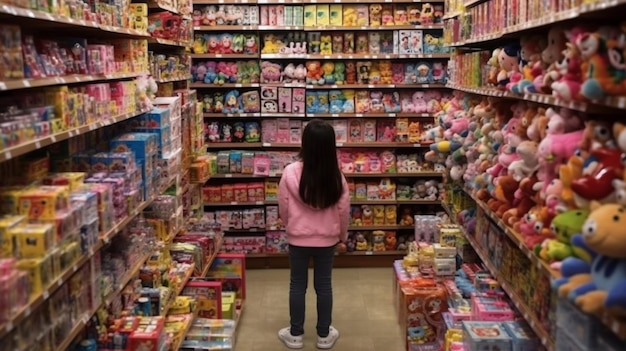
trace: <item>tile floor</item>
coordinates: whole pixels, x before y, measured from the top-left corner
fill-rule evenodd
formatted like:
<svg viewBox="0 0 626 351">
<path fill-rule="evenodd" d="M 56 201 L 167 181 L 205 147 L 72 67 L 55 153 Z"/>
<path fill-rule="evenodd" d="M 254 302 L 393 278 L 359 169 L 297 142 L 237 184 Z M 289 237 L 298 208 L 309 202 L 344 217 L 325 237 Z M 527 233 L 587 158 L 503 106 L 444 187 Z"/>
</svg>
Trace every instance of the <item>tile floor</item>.
<svg viewBox="0 0 626 351">
<path fill-rule="evenodd" d="M 333 351 L 403 351 L 402 334 L 398 326 L 392 291 L 392 267 L 388 268 L 336 268 L 333 273 L 334 304 L 333 325 L 340 331 L 340 337 Z M 289 271 L 285 269 L 247 270 L 247 297 L 238 335 L 235 351 L 277 351 L 288 350 L 277 337 L 277 331 L 281 328 L 289 325 L 288 295 L 289 281 Z M 316 339 L 315 324 L 316 320 L 315 297 L 312 280 L 312 270 L 309 274 L 309 287 L 307 291 L 307 312 L 305 326 L 305 345 L 303 350 L 316 350 Z"/>
</svg>

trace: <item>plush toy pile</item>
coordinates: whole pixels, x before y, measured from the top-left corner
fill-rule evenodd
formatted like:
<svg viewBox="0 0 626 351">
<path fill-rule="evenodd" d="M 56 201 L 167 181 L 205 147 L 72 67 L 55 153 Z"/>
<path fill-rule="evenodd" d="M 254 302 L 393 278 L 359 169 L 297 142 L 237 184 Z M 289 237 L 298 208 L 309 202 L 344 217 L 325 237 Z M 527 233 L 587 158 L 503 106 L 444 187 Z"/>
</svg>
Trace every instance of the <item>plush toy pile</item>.
<svg viewBox="0 0 626 351">
<path fill-rule="evenodd" d="M 626 311 L 626 232 L 623 228 L 626 223 L 626 175 L 624 162 L 626 150 L 626 125 L 619 122 L 609 122 L 564 108 L 548 108 L 522 101 L 486 98 L 472 98 L 458 94 L 454 98 L 462 108 L 450 108 L 439 115 L 440 125 L 429 132 L 437 139 L 427 157 L 444 159 L 452 179 L 461 184 L 475 198 L 486 203 L 490 210 L 505 223 L 523 236 L 525 245 L 539 257 L 561 271 L 563 278 L 555 282 L 562 296 L 570 298 L 587 312 Z M 606 266 L 601 262 L 612 262 Z"/>
<path fill-rule="evenodd" d="M 547 38 L 540 36 L 527 36 L 494 51 L 492 56 L 490 74 L 490 83 L 501 89 L 517 93 L 536 93 L 551 94 L 562 101 L 592 101 L 612 97 L 626 95 L 626 70 L 624 59 L 625 22 L 619 26 L 600 26 L 583 22 L 574 27 L 554 26 L 549 30 Z"/>
</svg>

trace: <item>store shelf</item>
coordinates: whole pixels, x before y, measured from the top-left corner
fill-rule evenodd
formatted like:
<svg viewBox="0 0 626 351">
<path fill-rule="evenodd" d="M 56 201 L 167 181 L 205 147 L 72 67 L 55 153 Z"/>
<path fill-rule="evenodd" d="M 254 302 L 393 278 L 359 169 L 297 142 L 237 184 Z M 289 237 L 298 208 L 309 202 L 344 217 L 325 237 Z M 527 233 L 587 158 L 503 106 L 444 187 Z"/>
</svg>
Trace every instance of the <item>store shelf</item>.
<svg viewBox="0 0 626 351">
<path fill-rule="evenodd" d="M 430 144 L 409 143 L 389 142 L 357 142 L 353 143 L 347 142 L 339 142 L 335 145 L 338 147 L 353 148 L 429 148 Z M 291 143 L 237 143 L 219 142 L 217 143 L 210 143 L 206 145 L 208 149 L 242 148 L 286 148 L 290 149 L 299 148 L 301 144 Z"/>
<path fill-rule="evenodd" d="M 172 344 L 169 350 L 174 351 L 178 351 L 180 348 L 185 339 L 185 337 L 191 329 L 192 325 L 193 327 L 194 322 L 198 315 L 198 309 L 196 309 L 193 313 L 185 314 L 187 318 L 187 323 L 183 329 L 182 337 L 176 342 Z"/>
<path fill-rule="evenodd" d="M 428 30 L 443 29 L 443 25 L 439 24 L 433 25 L 404 25 L 382 26 L 326 26 L 304 27 L 304 31 L 361 31 L 359 30 L 368 31 L 375 31 L 398 30 Z"/>
<path fill-rule="evenodd" d="M 240 206 L 256 206 L 273 205 L 277 205 L 279 201 L 266 200 L 266 201 L 244 202 L 239 202 L 235 201 L 231 202 L 207 203 L 203 203 L 205 207 L 219 207 Z"/>
<path fill-rule="evenodd" d="M 560 272 L 550 268 L 550 265 L 546 262 L 537 257 L 533 250 L 526 247 L 523 236 L 504 223 L 501 219 L 494 215 L 485 203 L 475 198 L 471 193 L 467 192 L 468 194 L 492 221 L 498 225 L 498 226 L 528 258 L 539 270 L 552 279 L 560 278 Z"/>
<path fill-rule="evenodd" d="M 606 1 L 599 1 L 584 3 L 572 9 L 559 12 L 550 12 L 545 16 L 538 18 L 529 20 L 524 23 L 505 28 L 497 33 L 490 34 L 458 42 L 445 44 L 449 46 L 466 46 L 472 44 L 478 44 L 508 37 L 518 36 L 526 32 L 533 31 L 544 27 L 556 25 L 560 23 L 574 20 L 579 21 L 589 18 L 601 18 L 603 14 L 611 15 L 618 14 L 616 7 L 626 5 L 626 0 L 610 0 Z M 486 0 L 473 0 L 471 7 Z"/>
<path fill-rule="evenodd" d="M 304 83 L 291 83 L 279 82 L 277 83 L 261 83 L 261 86 L 278 87 L 297 88 L 306 88 L 306 84 Z"/>
<path fill-rule="evenodd" d="M 180 40 L 174 40 L 162 38 L 158 38 L 150 37 L 149 39 L 148 37 L 148 42 L 152 44 L 158 44 L 166 46 L 173 46 L 178 48 L 183 47 L 190 47 L 192 42 Z"/>
<path fill-rule="evenodd" d="M 194 31 L 248 31 L 252 31 L 259 30 L 261 26 L 253 25 L 217 25 L 213 26 L 193 26 Z"/>
<path fill-rule="evenodd" d="M 191 184 L 204 184 L 209 181 L 212 177 L 213 176 L 208 176 L 206 177 L 198 180 L 192 179 L 190 181 Z"/>
<path fill-rule="evenodd" d="M 432 177 L 441 177 L 445 174 L 438 172 L 419 172 L 415 173 L 344 173 L 344 176 L 348 178 L 371 178 L 390 177 L 394 178 L 401 177 L 423 177 L 427 178 Z M 215 174 L 211 175 L 211 179 L 228 179 L 232 178 L 239 179 L 256 179 L 275 178 L 279 178 L 282 176 L 279 174 L 270 174 L 269 176 L 249 174 L 231 173 L 224 174 Z"/>
<path fill-rule="evenodd" d="M 39 22 L 42 24 L 54 25 L 56 29 L 65 29 L 69 28 L 78 29 L 74 27 L 82 27 L 85 29 L 89 29 L 130 36 L 135 37 L 149 37 L 148 33 L 132 29 L 98 24 L 97 22 L 71 18 L 64 16 L 41 11 L 22 8 L 6 4 L 0 5 L 0 19 L 4 22 L 9 19 L 18 19 L 22 22 L 27 21 L 32 22 Z"/>
<path fill-rule="evenodd" d="M 467 8 L 468 7 L 476 6 L 477 5 L 486 1 L 488 0 L 468 0 L 463 2 L 463 6 Z"/>
<path fill-rule="evenodd" d="M 371 231 L 380 230 L 386 231 L 409 230 L 414 230 L 413 226 L 388 225 L 373 225 L 371 226 L 349 226 L 348 229 L 350 231 Z"/>
<path fill-rule="evenodd" d="M 480 258 L 484 265 L 498 282 L 501 287 L 506 293 L 527 322 L 540 339 L 542 344 L 546 347 L 548 351 L 554 351 L 555 347 L 550 331 L 545 328 L 532 309 L 531 309 L 524 303 L 516 292 L 515 288 L 510 286 L 507 281 L 503 278 L 498 270 L 485 253 L 482 247 L 478 244 L 474 238 L 469 235 L 465 235 L 468 241 Z"/>
<path fill-rule="evenodd" d="M 147 112 L 148 110 L 138 112 L 123 114 L 87 125 L 54 134 L 44 137 L 32 140 L 22 144 L 2 149 L 0 149 L 0 162 L 12 159 L 13 158 L 61 141 L 66 140 L 84 133 L 88 132 L 107 126 L 129 119 Z"/>
<path fill-rule="evenodd" d="M 158 83 L 165 83 L 182 81 L 186 81 L 192 79 L 192 77 L 190 76 L 182 76 L 180 77 L 174 77 L 166 79 L 156 79 L 155 77 L 155 81 Z"/>
<path fill-rule="evenodd" d="M 622 96 L 613 97 L 600 101 L 585 102 L 575 101 L 563 101 L 551 95 L 543 94 L 533 94 L 529 93 L 523 94 L 515 94 L 511 92 L 499 90 L 494 88 L 478 87 L 469 87 L 453 84 L 448 84 L 447 87 L 453 89 L 479 95 L 521 100 L 554 106 L 558 106 L 584 112 L 601 112 L 610 109 L 622 109 L 626 108 L 626 97 Z"/>
<path fill-rule="evenodd" d="M 148 4 L 148 8 L 151 9 L 158 9 L 168 11 L 172 13 L 180 15 L 187 19 L 191 19 L 191 15 L 187 13 L 183 13 L 178 9 L 172 6 L 170 6 L 166 4 L 161 3 L 157 0 L 158 1 L 149 1 Z"/>
<path fill-rule="evenodd" d="M 327 60 L 331 59 L 338 60 L 343 60 L 350 59 L 348 60 L 371 59 L 416 59 L 439 58 L 449 58 L 451 54 L 386 54 L 383 53 L 379 54 L 325 54 L 327 55 L 318 54 L 260 54 L 261 59 L 304 59 Z"/>
<path fill-rule="evenodd" d="M 321 89 L 325 90 L 332 89 L 421 89 L 440 88 L 438 89 L 447 88 L 451 88 L 443 84 L 346 84 L 340 85 L 334 84 L 336 85 L 307 85 L 306 88 L 309 89 Z"/>
<path fill-rule="evenodd" d="M 213 84 L 208 84 L 196 82 L 190 84 L 190 88 L 205 89 L 231 88 L 257 88 L 261 85 L 258 83 L 250 83 L 246 84 L 242 83 L 235 83 Z"/>
<path fill-rule="evenodd" d="M 255 117 L 259 117 L 262 115 L 259 113 L 203 113 L 203 117 L 206 118 L 224 118 L 239 117 L 244 118 Z"/>
<path fill-rule="evenodd" d="M 261 4 L 287 4 L 320 3 L 338 3 L 355 4 L 362 3 L 371 4 L 373 0 L 257 0 L 256 3 Z M 382 3 L 427 3 L 425 2 L 434 3 L 443 3 L 443 0 L 436 0 L 432 1 L 424 0 L 383 0 Z M 202 1 L 212 1 L 210 0 L 199 0 Z M 196 1 L 193 2 L 196 3 Z"/>
<path fill-rule="evenodd" d="M 215 250 L 211 256 L 207 261 L 207 263 L 202 270 L 202 272 L 200 276 L 200 278 L 205 278 L 214 260 L 219 253 L 221 249 L 223 242 L 221 238 L 220 240 L 218 240 L 215 246 Z"/>
<path fill-rule="evenodd" d="M 21 79 L 0 81 L 0 91 L 14 90 L 30 88 L 43 87 L 68 84 L 74 84 L 104 81 L 108 81 L 126 79 L 135 78 L 140 76 L 150 74 L 148 73 L 111 73 L 113 74 L 95 75 L 73 75 L 33 79 Z"/>
<path fill-rule="evenodd" d="M 301 31 L 305 30 L 306 27 L 302 26 L 286 26 L 266 25 L 258 25 L 256 26 L 259 31 Z"/>
<path fill-rule="evenodd" d="M 460 11 L 453 11 L 455 12 L 447 13 L 445 14 L 442 19 L 443 21 L 455 18 L 460 16 L 464 13 Z"/>
<path fill-rule="evenodd" d="M 392 251 L 357 251 L 342 253 L 343 254 L 336 253 L 336 255 L 345 256 L 402 256 L 407 253 L 404 251 L 400 251 L 394 250 Z M 259 254 L 246 254 L 246 258 L 261 258 L 284 257 L 288 257 L 288 253 L 261 253 Z"/>
<path fill-rule="evenodd" d="M 258 59 L 260 55 L 256 54 L 228 54 L 210 53 L 206 53 L 204 54 L 190 54 L 191 59 L 192 58 L 205 59 Z"/>
<path fill-rule="evenodd" d="M 256 4 L 258 0 L 193 0 L 193 4 L 196 5 L 201 5 L 228 4 Z"/>
<path fill-rule="evenodd" d="M 184 288 L 187 283 L 191 278 L 193 276 L 194 268 L 193 266 L 190 266 L 182 277 L 181 282 L 175 291 L 170 292 L 170 296 L 169 300 L 165 305 L 162 310 L 160 314 L 162 316 L 166 316 L 171 308 L 177 296 L 181 294 Z"/>
</svg>

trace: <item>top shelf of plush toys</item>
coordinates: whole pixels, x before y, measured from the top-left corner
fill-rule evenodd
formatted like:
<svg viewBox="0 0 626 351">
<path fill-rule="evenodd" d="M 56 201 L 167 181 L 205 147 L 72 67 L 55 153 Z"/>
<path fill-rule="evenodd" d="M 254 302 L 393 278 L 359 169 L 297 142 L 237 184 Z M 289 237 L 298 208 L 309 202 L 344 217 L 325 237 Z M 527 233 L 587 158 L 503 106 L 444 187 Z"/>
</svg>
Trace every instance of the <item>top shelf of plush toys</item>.
<svg viewBox="0 0 626 351">
<path fill-rule="evenodd" d="M 571 8 L 547 8 L 543 5 L 544 1 L 534 0 L 529 1 L 530 5 L 519 9 L 519 13 L 509 16 L 495 12 L 493 4 L 504 2 L 505 6 L 501 6 L 502 13 L 511 0 L 481 0 L 479 1 L 472 1 L 471 8 L 467 4 L 465 12 L 461 12 L 458 16 L 444 16 L 445 27 L 450 28 L 456 20 L 462 22 L 462 26 L 468 26 L 472 28 L 469 38 L 445 43 L 449 46 L 463 47 L 492 46 L 494 42 L 509 38 L 518 37 L 529 32 L 534 32 L 545 27 L 561 24 L 565 22 L 576 21 L 576 24 L 585 19 L 598 19 L 605 20 L 610 17 L 618 20 L 626 6 L 626 0 L 603 0 L 589 1 Z M 616 11 L 618 7 L 623 11 Z"/>
<path fill-rule="evenodd" d="M 372 0 L 194 0 L 194 5 L 201 5 L 205 4 L 209 5 L 220 4 L 294 4 L 317 3 L 325 3 L 360 4 L 358 3 L 367 4 L 372 3 Z M 383 0 L 375 2 L 392 3 L 443 3 L 445 0 L 431 0 L 433 1 L 426 0 Z"/>
</svg>

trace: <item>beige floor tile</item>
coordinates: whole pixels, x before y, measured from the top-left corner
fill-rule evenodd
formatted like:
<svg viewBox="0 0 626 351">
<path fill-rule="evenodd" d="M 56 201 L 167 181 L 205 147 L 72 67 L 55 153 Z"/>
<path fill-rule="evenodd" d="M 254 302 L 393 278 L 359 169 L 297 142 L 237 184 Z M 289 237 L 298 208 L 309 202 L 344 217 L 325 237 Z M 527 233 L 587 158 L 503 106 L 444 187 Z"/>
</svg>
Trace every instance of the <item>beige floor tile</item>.
<svg viewBox="0 0 626 351">
<path fill-rule="evenodd" d="M 404 347 L 402 341 L 402 334 L 396 320 L 396 313 L 393 305 L 392 286 L 392 268 L 364 268 L 360 269 L 337 269 L 333 271 L 334 307 L 333 324 L 342 334 L 333 351 L 402 351 Z M 248 295 L 244 314 L 238 332 L 236 351 L 277 351 L 288 350 L 278 339 L 276 334 L 279 329 L 288 325 L 289 319 L 288 295 L 289 291 L 289 270 L 267 270 L 251 270 L 247 272 Z M 313 286 L 313 271 L 309 270 L 309 286 L 306 299 L 307 307 L 305 326 L 305 346 L 304 351 L 317 350 L 315 346 L 316 340 L 315 324 L 316 320 L 315 293 Z"/>
</svg>

